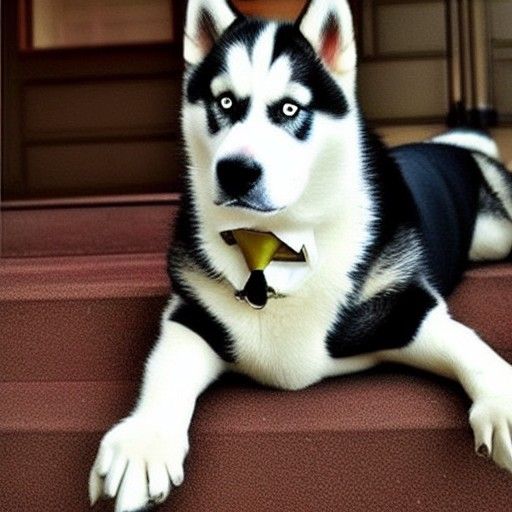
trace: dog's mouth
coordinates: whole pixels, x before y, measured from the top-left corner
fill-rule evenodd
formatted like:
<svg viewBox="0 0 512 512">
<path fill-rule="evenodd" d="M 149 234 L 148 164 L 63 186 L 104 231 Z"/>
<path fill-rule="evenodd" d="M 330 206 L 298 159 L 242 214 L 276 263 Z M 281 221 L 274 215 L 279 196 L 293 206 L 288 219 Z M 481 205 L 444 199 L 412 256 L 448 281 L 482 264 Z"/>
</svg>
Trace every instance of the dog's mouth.
<svg viewBox="0 0 512 512">
<path fill-rule="evenodd" d="M 239 208 L 247 210 L 254 211 L 259 213 L 272 214 L 282 211 L 285 208 L 276 207 L 245 199 L 234 198 L 236 199 L 229 199 L 225 200 L 215 201 L 215 205 L 228 208 Z"/>
</svg>

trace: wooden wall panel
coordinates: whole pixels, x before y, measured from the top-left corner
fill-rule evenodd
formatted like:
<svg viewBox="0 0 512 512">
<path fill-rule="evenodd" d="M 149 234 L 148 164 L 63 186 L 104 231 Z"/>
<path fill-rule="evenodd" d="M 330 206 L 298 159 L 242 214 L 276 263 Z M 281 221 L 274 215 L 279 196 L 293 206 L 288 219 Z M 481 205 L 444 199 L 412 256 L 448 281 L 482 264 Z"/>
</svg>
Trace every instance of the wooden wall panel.
<svg viewBox="0 0 512 512">
<path fill-rule="evenodd" d="M 376 6 L 376 43 L 380 54 L 400 54 L 444 52 L 446 48 L 445 25 L 445 7 L 443 2 L 436 1 L 410 4 L 384 4 Z"/>
<path fill-rule="evenodd" d="M 494 84 L 494 97 L 495 105 L 500 115 L 512 117 L 512 60 L 506 61 L 499 61 L 495 63 L 493 80 Z"/>
<path fill-rule="evenodd" d="M 138 132 L 142 134 L 158 131 L 165 131 L 177 134 L 179 130 L 178 122 L 181 93 L 181 81 L 176 79 L 114 80 L 102 82 L 31 85 L 24 88 L 24 118 L 25 133 L 28 138 L 41 138 L 47 136 L 57 136 L 66 137 L 84 135 L 98 135 L 105 132 L 111 132 L 131 134 Z"/>
<path fill-rule="evenodd" d="M 8 101 L 12 107 L 8 114 L 3 113 L 3 121 L 9 141 L 8 162 L 3 172 L 4 180 L 3 199 L 31 199 L 73 196 L 178 190 L 177 176 L 184 166 L 178 152 L 182 62 L 180 44 L 153 44 L 57 50 L 31 50 L 31 44 L 18 45 L 16 29 L 23 25 L 18 8 L 22 2 L 2 2 L 2 25 L 8 44 L 3 54 L 8 57 L 8 70 L 4 70 L 4 83 L 9 82 Z M 182 13 L 181 0 L 169 0 L 176 12 Z"/>
<path fill-rule="evenodd" d="M 512 0 L 490 0 L 489 4 L 491 23 L 492 35 L 495 40 L 512 40 Z"/>
<path fill-rule="evenodd" d="M 446 114 L 447 96 L 447 81 L 445 60 L 439 59 L 427 59 L 411 60 L 364 62 L 360 65 L 359 78 L 359 92 L 362 99 L 365 113 L 373 120 L 393 122 L 429 120 L 442 117 Z"/>
<path fill-rule="evenodd" d="M 493 70 L 492 83 L 495 106 L 502 122 L 512 122 L 512 9 L 512 0 L 492 0 L 489 4 L 493 59 L 492 72 Z"/>
<path fill-rule="evenodd" d="M 446 115 L 448 106 L 445 18 L 445 9 L 443 0 L 364 0 L 360 39 L 359 92 L 363 108 L 369 118 L 375 122 L 408 123 L 431 121 L 442 122 Z"/>
<path fill-rule="evenodd" d="M 26 158 L 27 174 L 27 185 L 30 195 L 60 197 L 67 194 L 74 195 L 78 192 L 84 194 L 93 192 L 97 194 L 149 192 L 169 192 L 178 188 L 179 182 L 176 170 L 182 167 L 177 141 L 143 141 L 102 143 L 31 146 L 27 148 Z"/>
<path fill-rule="evenodd" d="M 107 45 L 112 44 L 127 44 L 139 42 L 171 41 L 173 36 L 173 25 L 171 4 L 170 0 L 32 0 L 33 40 L 31 45 L 35 48 L 54 48 Z"/>
</svg>

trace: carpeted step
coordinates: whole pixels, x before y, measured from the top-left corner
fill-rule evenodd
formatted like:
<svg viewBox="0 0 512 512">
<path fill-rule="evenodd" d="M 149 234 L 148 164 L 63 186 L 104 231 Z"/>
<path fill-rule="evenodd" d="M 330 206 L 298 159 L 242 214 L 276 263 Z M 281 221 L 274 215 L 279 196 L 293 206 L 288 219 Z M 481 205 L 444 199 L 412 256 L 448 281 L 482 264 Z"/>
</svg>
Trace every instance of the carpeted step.
<svg viewBox="0 0 512 512">
<path fill-rule="evenodd" d="M 240 379 L 231 379 L 216 385 L 200 399 L 191 432 L 191 452 L 187 461 L 185 483 L 160 510 L 178 512 L 290 512 L 305 511 L 398 512 L 462 510 L 508 512 L 512 501 L 512 477 L 472 454 L 472 438 L 466 419 L 467 401 L 456 385 L 416 373 L 403 373 L 392 369 L 330 380 L 301 392 L 281 392 L 262 388 Z M 84 512 L 89 510 L 87 499 L 87 476 L 102 432 L 129 411 L 135 392 L 134 383 L 112 382 L 83 382 L 41 383 L 0 383 L 0 445 L 2 476 L 0 491 L 0 510 L 30 512 Z M 96 507 L 96 511 L 112 510 L 110 502 Z"/>
<path fill-rule="evenodd" d="M 0 381 L 42 381 L 132 380 L 139 379 L 143 363 L 157 335 L 160 315 L 170 287 L 165 273 L 165 258 L 163 254 L 138 254 L 132 255 L 6 260 L 0 270 L 0 352 Z"/>
<path fill-rule="evenodd" d="M 140 378 L 143 363 L 158 333 L 159 318 L 170 289 L 165 272 L 165 257 L 161 254 L 137 254 L 133 255 L 8 260 L 0 269 L 0 354 L 0 380 L 9 382 L 135 380 Z M 450 300 L 455 317 L 476 329 L 500 354 L 512 359 L 512 317 L 509 306 L 512 302 L 512 263 L 477 267 L 468 271 L 463 282 Z"/>
<path fill-rule="evenodd" d="M 223 512 L 238 511 L 383 511 L 510 510 L 512 483 L 510 477 L 473 455 L 471 434 L 467 424 L 467 401 L 457 386 L 422 375 L 380 371 L 328 381 L 304 391 L 289 393 L 265 389 L 239 379 L 218 384 L 201 399 L 192 430 L 192 450 L 187 466 L 187 482 L 161 510 Z M 129 411 L 135 397 L 144 359 L 156 335 L 160 313 L 169 289 L 162 254 L 10 260 L 0 269 L 0 380 L 0 511 L 44 512 L 88 510 L 86 491 L 88 471 L 103 432 Z M 512 264 L 473 268 L 450 301 L 455 316 L 475 328 L 505 357 L 512 359 L 512 322 L 508 311 L 512 296 Z M 96 510 L 110 510 L 108 503 Z"/>
</svg>

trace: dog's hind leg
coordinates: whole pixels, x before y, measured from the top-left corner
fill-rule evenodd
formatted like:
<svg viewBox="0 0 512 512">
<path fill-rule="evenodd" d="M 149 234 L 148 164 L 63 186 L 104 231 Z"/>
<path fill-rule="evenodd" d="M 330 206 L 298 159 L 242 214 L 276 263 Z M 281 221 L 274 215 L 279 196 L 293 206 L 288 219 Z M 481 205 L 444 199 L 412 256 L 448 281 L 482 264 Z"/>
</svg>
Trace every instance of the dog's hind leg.
<svg viewBox="0 0 512 512">
<path fill-rule="evenodd" d="M 432 138 L 430 142 L 451 145 L 469 150 L 480 168 L 483 180 L 479 200 L 479 208 L 472 242 L 469 253 L 469 259 L 473 261 L 490 261 L 501 260 L 508 257 L 512 249 L 512 175 L 500 161 L 500 153 L 496 143 L 485 131 L 463 128 L 454 129 Z"/>
<path fill-rule="evenodd" d="M 500 154 L 496 142 L 484 131 L 465 128 L 457 128 L 441 134 L 431 139 L 431 143 L 445 144 L 463 148 L 471 152 L 482 173 L 482 186 L 480 191 L 479 206 L 472 242 L 469 253 L 469 259 L 473 261 L 492 261 L 501 260 L 508 257 L 512 249 L 512 175 L 500 161 Z"/>
<path fill-rule="evenodd" d="M 463 387 L 473 402 L 470 412 L 470 423 L 474 433 L 475 449 L 478 455 L 492 458 L 499 466 L 512 472 L 512 367 L 479 338 L 474 331 L 450 318 L 445 302 L 441 302 L 430 311 L 421 324 L 412 342 L 404 348 L 380 352 L 378 356 L 381 361 L 405 364 L 457 380 Z"/>
<path fill-rule="evenodd" d="M 500 162 L 484 155 L 475 153 L 473 156 L 481 169 L 483 180 L 479 200 L 479 210 L 476 221 L 469 257 L 473 261 L 500 260 L 508 257 L 512 249 L 512 175 Z"/>
</svg>

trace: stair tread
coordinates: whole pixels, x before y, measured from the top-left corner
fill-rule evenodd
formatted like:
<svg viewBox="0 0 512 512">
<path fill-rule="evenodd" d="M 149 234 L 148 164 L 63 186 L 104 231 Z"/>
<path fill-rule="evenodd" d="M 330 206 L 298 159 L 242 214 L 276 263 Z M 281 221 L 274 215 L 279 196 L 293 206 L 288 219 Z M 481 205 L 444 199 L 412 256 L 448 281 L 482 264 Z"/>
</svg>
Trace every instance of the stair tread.
<svg viewBox="0 0 512 512">
<path fill-rule="evenodd" d="M 328 380 L 304 390 L 291 393 L 262 387 L 240 377 L 227 377 L 207 391 L 199 401 L 196 417 L 193 422 L 194 430 L 202 434 L 212 432 L 225 434 L 242 433 L 273 433 L 327 431 L 367 431 L 395 429 L 444 429 L 467 428 L 466 411 L 468 404 L 460 388 L 453 383 L 406 369 L 382 368 L 368 373 Z M 133 382 L 48 382 L 0 383 L 0 432 L 102 432 L 128 413 L 136 398 L 137 384 Z"/>
<path fill-rule="evenodd" d="M 480 510 L 509 511 L 512 497 L 509 475 L 475 457 L 467 417 L 468 404 L 457 386 L 423 374 L 399 373 L 394 368 L 377 372 L 333 379 L 299 392 L 280 392 L 264 388 L 240 379 L 230 379 L 215 386 L 200 399 L 191 430 L 191 451 L 185 465 L 186 481 L 161 508 L 166 511 L 185 512 L 204 510 L 224 512 L 254 511 L 341 510 L 379 512 L 383 510 L 408 511 Z M 0 509 L 49 512 L 57 510 L 88 512 L 87 476 L 103 432 L 128 411 L 137 386 L 128 382 L 55 383 L 0 383 L 0 449 L 5 476 L 0 497 Z M 112 503 L 101 502 L 94 510 L 105 512 L 113 510 Z"/>
<path fill-rule="evenodd" d="M 3 259 L 0 268 L 0 301 L 56 300 L 63 299 L 160 296 L 168 293 L 169 285 L 166 273 L 166 259 L 164 253 L 104 255 L 43 258 L 23 258 Z"/>
<path fill-rule="evenodd" d="M 139 253 L 135 254 L 104 255 L 43 258 L 11 258 L 2 260 L 0 267 L 0 301 L 24 300 L 98 298 L 162 295 L 169 291 L 169 283 L 166 271 L 166 255 L 162 253 Z M 512 264 L 508 261 L 489 264 L 471 266 L 465 273 L 466 278 L 474 279 L 503 278 L 512 279 Z"/>
<path fill-rule="evenodd" d="M 0 301 L 17 300 L 96 298 L 161 295 L 169 291 L 169 283 L 166 271 L 166 255 L 162 253 L 136 253 L 128 254 L 79 256 L 67 256 L 48 258 L 13 258 L 3 259 L 0 268 Z M 473 279 L 503 278 L 512 279 L 512 263 L 508 261 L 488 264 L 471 266 L 465 273 L 465 277 Z"/>
<path fill-rule="evenodd" d="M 165 254 L 137 254 L 131 255 L 54 258 L 23 260 L 6 260 L 0 268 L 0 351 L 0 380 L 8 382 L 34 382 L 123 380 L 140 381 L 144 362 L 158 334 L 159 318 L 170 289 L 165 271 Z M 450 309 L 455 318 L 476 330 L 491 346 L 509 360 L 512 356 L 512 319 L 508 307 L 512 300 L 512 263 L 507 262 L 473 267 L 467 271 L 461 284 L 449 299 Z"/>
</svg>

